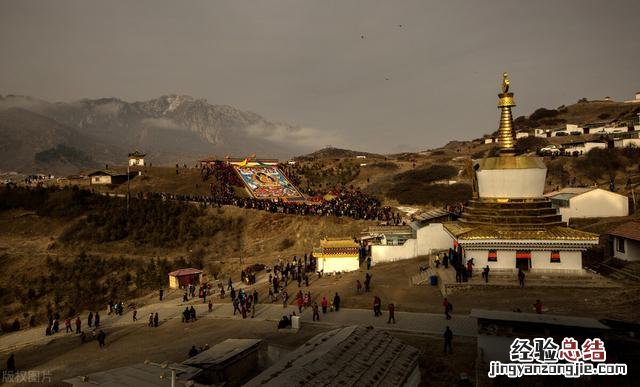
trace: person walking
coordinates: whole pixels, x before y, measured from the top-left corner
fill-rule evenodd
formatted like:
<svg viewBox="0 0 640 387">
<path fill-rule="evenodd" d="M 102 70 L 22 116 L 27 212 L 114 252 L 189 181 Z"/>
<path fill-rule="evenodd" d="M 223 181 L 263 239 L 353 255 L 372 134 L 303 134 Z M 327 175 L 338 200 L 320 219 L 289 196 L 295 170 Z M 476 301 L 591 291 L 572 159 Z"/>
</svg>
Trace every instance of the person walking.
<svg viewBox="0 0 640 387">
<path fill-rule="evenodd" d="M 443 335 L 444 339 L 444 353 L 452 353 L 452 343 L 453 333 L 448 325 Z"/>
<path fill-rule="evenodd" d="M 17 369 L 15 363 L 15 357 L 13 353 L 11 353 L 6 363 L 6 371 L 9 373 L 16 373 Z"/>
<path fill-rule="evenodd" d="M 94 324 L 95 322 L 95 327 L 98 328 L 100 324 L 100 316 L 98 311 L 96 311 L 94 319 L 95 320 Z"/>
<path fill-rule="evenodd" d="M 487 265 L 483 270 L 483 271 L 482 275 L 485 281 L 485 283 L 488 283 L 488 278 L 490 270 L 489 266 Z"/>
<path fill-rule="evenodd" d="M 138 320 L 137 315 L 137 308 L 134 307 L 133 314 L 133 318 L 132 316 L 133 322 L 136 322 Z"/>
<path fill-rule="evenodd" d="M 154 315 L 153 320 L 153 325 L 154 327 L 158 327 L 159 325 L 159 317 L 157 311 Z"/>
<path fill-rule="evenodd" d="M 323 296 L 321 301 L 322 313 L 325 314 L 327 313 L 328 302 L 325 296 Z"/>
<path fill-rule="evenodd" d="M 149 317 L 148 324 L 149 327 L 153 327 L 153 317 L 154 317 L 153 313 L 150 313 Z"/>
<path fill-rule="evenodd" d="M 233 313 L 234 317 L 236 314 L 236 312 L 241 313 L 241 311 L 239 305 L 240 304 L 238 299 L 236 298 L 234 298 L 232 303 L 234 308 Z"/>
<path fill-rule="evenodd" d="M 208 305 L 208 310 L 210 314 L 212 311 L 213 305 L 212 300 L 209 300 Z"/>
<path fill-rule="evenodd" d="M 376 295 L 374 298 L 373 306 L 374 316 L 377 317 L 381 315 L 381 299 Z"/>
<path fill-rule="evenodd" d="M 360 281 L 361 280 L 357 280 L 356 282 L 356 286 L 357 294 L 360 294 L 362 291 L 362 285 Z"/>
<path fill-rule="evenodd" d="M 312 320 L 315 321 L 319 321 L 319 308 L 317 303 L 315 302 L 314 301 L 313 308 L 313 316 Z"/>
<path fill-rule="evenodd" d="M 94 316 L 92 311 L 90 311 L 90 312 L 87 319 L 88 325 L 90 327 L 92 327 L 93 321 Z"/>
<path fill-rule="evenodd" d="M 72 318 L 69 317 L 65 318 L 65 328 L 66 332 L 65 333 L 73 332 L 73 330 L 71 326 L 71 319 Z"/>
<path fill-rule="evenodd" d="M 395 305 L 392 303 L 391 302 L 388 306 L 388 311 L 389 315 L 387 323 L 389 323 L 393 320 L 394 325 L 396 323 L 395 316 Z"/>
<path fill-rule="evenodd" d="M 448 300 L 447 298 L 444 298 L 442 305 L 444 309 L 444 313 L 447 320 L 451 319 L 450 311 L 452 310 L 452 305 Z"/>
<path fill-rule="evenodd" d="M 336 291 L 333 301 L 333 305 L 335 309 L 336 312 L 339 311 L 340 307 L 341 300 L 337 292 Z"/>
<path fill-rule="evenodd" d="M 523 288 L 525 283 L 525 273 L 519 267 L 518 272 L 518 279 L 520 287 Z"/>
<path fill-rule="evenodd" d="M 162 301 L 163 299 L 164 292 L 162 288 L 159 291 L 159 301 Z"/>
<path fill-rule="evenodd" d="M 100 348 L 104 348 L 105 347 L 105 343 L 106 335 L 103 330 L 100 330 L 97 336 L 97 340 Z"/>
<path fill-rule="evenodd" d="M 77 316 L 76 321 L 75 319 L 76 330 L 76 334 L 80 334 L 81 332 L 81 321 L 80 316 Z"/>
</svg>

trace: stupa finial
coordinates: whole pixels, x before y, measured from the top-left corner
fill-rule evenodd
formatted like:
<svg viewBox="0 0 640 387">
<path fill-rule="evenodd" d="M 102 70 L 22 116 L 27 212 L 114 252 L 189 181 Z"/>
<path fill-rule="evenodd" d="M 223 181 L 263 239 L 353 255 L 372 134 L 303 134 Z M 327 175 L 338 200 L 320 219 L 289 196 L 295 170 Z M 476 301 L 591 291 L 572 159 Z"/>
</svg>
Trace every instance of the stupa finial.
<svg viewBox="0 0 640 387">
<path fill-rule="evenodd" d="M 515 136 L 513 128 L 513 121 L 511 107 L 516 106 L 513 97 L 513 93 L 509 92 L 510 81 L 507 73 L 503 72 L 502 91 L 499 95 L 498 107 L 501 111 L 500 125 L 498 137 L 501 156 L 515 156 Z"/>
</svg>

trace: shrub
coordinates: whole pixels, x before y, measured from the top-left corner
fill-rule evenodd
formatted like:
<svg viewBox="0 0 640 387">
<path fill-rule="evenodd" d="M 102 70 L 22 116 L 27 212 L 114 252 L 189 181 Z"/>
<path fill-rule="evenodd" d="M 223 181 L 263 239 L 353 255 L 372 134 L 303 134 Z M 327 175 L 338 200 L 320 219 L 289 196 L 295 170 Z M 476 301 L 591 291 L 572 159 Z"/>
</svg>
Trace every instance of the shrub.
<svg viewBox="0 0 640 387">
<path fill-rule="evenodd" d="M 421 168 L 407 171 L 394 176 L 394 180 L 399 182 L 420 183 L 428 183 L 445 179 L 449 179 L 457 175 L 458 171 L 457 168 L 450 165 L 442 164 L 435 164 L 425 168 Z"/>
</svg>

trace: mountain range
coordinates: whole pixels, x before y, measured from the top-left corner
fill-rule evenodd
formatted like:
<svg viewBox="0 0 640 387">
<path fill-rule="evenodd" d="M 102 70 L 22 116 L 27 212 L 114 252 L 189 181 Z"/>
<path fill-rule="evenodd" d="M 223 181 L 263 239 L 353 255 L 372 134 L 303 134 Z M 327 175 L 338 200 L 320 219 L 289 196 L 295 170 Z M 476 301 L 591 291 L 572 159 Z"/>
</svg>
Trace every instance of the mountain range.
<svg viewBox="0 0 640 387">
<path fill-rule="evenodd" d="M 179 163 L 192 163 L 199 157 L 214 155 L 221 157 L 226 155 L 243 156 L 256 153 L 261 157 L 284 159 L 310 150 L 311 141 L 317 134 L 315 130 L 287 124 L 270 122 L 258 114 L 223 105 L 212 105 L 205 100 L 183 95 L 168 95 L 146 101 L 128 102 L 116 98 L 84 99 L 73 102 L 52 102 L 25 96 L 8 95 L 0 97 L 0 150 L 4 153 L 0 160 L 0 170 L 12 170 L 22 172 L 42 171 L 62 173 L 72 173 L 80 169 L 88 169 L 107 164 L 124 165 L 129 152 L 139 150 L 146 153 L 148 161 L 156 165 Z"/>
</svg>

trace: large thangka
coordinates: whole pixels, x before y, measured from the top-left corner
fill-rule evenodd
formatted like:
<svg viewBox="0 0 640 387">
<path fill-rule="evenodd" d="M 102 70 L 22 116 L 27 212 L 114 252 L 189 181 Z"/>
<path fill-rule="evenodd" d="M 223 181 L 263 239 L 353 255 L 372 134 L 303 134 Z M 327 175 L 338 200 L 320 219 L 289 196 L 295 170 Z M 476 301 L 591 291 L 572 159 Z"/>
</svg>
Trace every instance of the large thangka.
<svg viewBox="0 0 640 387">
<path fill-rule="evenodd" d="M 238 163 L 231 163 L 242 180 L 248 192 L 256 199 L 281 199 L 287 201 L 298 201 L 304 199 L 296 187 L 291 183 L 277 166 L 277 164 L 256 161 L 250 162 L 245 161 Z"/>
</svg>

